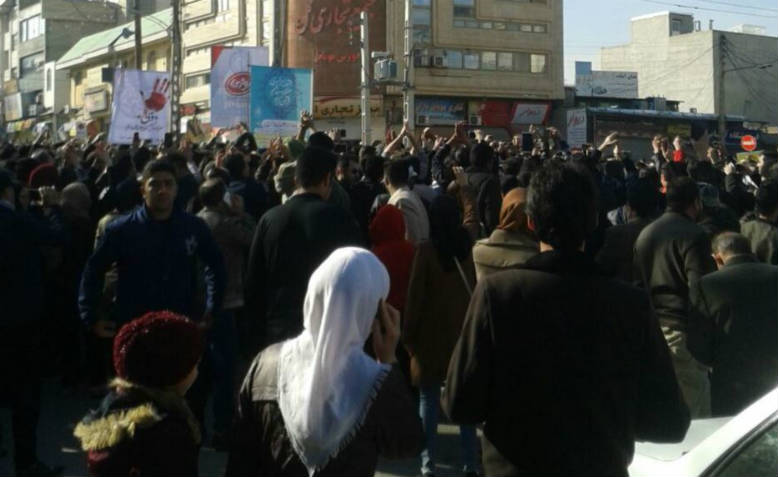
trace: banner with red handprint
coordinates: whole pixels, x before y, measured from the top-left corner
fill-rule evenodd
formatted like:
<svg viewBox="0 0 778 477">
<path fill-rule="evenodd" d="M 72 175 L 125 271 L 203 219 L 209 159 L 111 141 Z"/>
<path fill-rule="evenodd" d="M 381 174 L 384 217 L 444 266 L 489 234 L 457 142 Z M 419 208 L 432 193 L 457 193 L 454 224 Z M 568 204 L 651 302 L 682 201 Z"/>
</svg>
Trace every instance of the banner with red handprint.
<svg viewBox="0 0 778 477">
<path fill-rule="evenodd" d="M 114 77 L 112 111 L 111 122 L 109 136 L 109 142 L 116 144 L 131 144 L 135 133 L 139 134 L 141 140 L 148 140 L 156 145 L 163 142 L 165 134 L 169 129 L 170 103 L 169 99 L 171 87 L 169 74 L 165 72 L 144 71 L 129 69 L 118 69 Z"/>
</svg>

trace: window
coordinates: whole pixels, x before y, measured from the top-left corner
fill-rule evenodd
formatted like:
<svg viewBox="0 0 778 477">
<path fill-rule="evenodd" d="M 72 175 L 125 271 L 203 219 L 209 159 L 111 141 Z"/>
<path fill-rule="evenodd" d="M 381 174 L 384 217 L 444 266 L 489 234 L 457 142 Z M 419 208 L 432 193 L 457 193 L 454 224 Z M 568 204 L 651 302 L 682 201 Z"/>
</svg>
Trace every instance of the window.
<svg viewBox="0 0 778 477">
<path fill-rule="evenodd" d="M 475 18 L 475 0 L 454 0 L 454 17 L 460 17 Z"/>
<path fill-rule="evenodd" d="M 46 72 L 46 83 L 45 87 L 48 92 L 52 91 L 53 87 L 52 75 L 52 71 L 53 70 L 49 69 Z"/>
<path fill-rule="evenodd" d="M 723 477 L 751 475 L 774 475 L 778 465 L 778 452 L 775 451 L 778 446 L 778 423 L 773 423 L 762 435 L 747 445 L 729 462 L 724 467 L 716 476 Z"/>
<path fill-rule="evenodd" d="M 497 66 L 497 54 L 494 52 L 482 52 L 481 57 L 481 69 L 486 70 L 496 70 Z"/>
<path fill-rule="evenodd" d="M 217 10 L 218 12 L 222 12 L 226 11 L 230 9 L 230 1 L 228 0 L 217 0 Z"/>
<path fill-rule="evenodd" d="M 201 74 L 191 75 L 185 78 L 185 88 L 188 89 L 203 86 L 210 84 L 210 73 L 205 73 Z"/>
<path fill-rule="evenodd" d="M 21 58 L 20 63 L 20 67 L 21 77 L 24 77 L 30 74 L 36 73 L 43 70 L 44 60 L 44 56 L 42 52 L 38 54 L 32 55 Z"/>
<path fill-rule="evenodd" d="M 445 58 L 445 66 L 448 68 L 458 69 L 462 69 L 463 65 L 463 56 L 460 51 L 452 50 L 447 50 Z"/>
<path fill-rule="evenodd" d="M 682 23 L 680 19 L 672 19 L 671 24 L 671 36 L 681 35 Z"/>
<path fill-rule="evenodd" d="M 273 7 L 274 0 L 262 0 L 262 45 L 267 47 L 271 43 L 273 35 L 272 25 L 274 12 Z"/>
<path fill-rule="evenodd" d="M 31 17 L 24 20 L 20 21 L 20 41 L 22 42 L 30 40 L 36 38 L 42 34 L 41 21 L 40 15 L 36 15 Z"/>
<path fill-rule="evenodd" d="M 413 0 L 412 6 L 413 33 L 413 40 L 415 45 L 427 45 L 431 43 L 431 16 L 432 18 L 431 4 L 431 0 Z"/>
<path fill-rule="evenodd" d="M 531 54 L 530 59 L 531 68 L 530 73 L 541 74 L 546 72 L 546 67 L 547 59 L 546 55 L 538 54 Z"/>
<path fill-rule="evenodd" d="M 477 53 L 466 53 L 463 57 L 463 63 L 465 69 L 475 70 L 479 69 L 480 59 L 480 55 Z"/>
<path fill-rule="evenodd" d="M 149 70 L 154 70 L 157 66 L 156 64 L 157 56 L 155 51 L 152 51 L 148 53 L 146 60 L 146 68 Z"/>
<path fill-rule="evenodd" d="M 514 57 L 515 63 L 515 70 L 522 73 L 530 73 L 530 55 L 527 53 L 515 53 Z"/>
<path fill-rule="evenodd" d="M 501 71 L 513 71 L 513 54 L 505 52 L 498 52 L 497 55 L 497 69 Z"/>
</svg>

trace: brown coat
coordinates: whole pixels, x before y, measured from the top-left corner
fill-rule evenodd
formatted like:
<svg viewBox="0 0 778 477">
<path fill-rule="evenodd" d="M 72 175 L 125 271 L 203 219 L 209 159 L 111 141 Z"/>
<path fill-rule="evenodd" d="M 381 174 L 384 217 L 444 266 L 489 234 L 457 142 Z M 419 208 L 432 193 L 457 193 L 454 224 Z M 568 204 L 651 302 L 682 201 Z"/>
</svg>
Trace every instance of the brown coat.
<svg viewBox="0 0 778 477">
<path fill-rule="evenodd" d="M 412 270 L 404 316 L 403 341 L 411 357 L 411 381 L 416 386 L 436 385 L 444 381 L 452 351 L 459 337 L 470 298 L 468 287 L 473 288 L 476 281 L 472 256 L 461 264 L 469 285 L 466 286 L 455 264 L 450 267 L 444 268 L 440 261 L 439 255 L 430 241 L 419 245 Z"/>
<path fill-rule="evenodd" d="M 539 243 L 521 232 L 496 229 L 489 238 L 477 242 L 473 250 L 473 256 L 477 278 L 479 282 L 487 275 L 511 269 L 517 269 L 528 260 L 540 253 Z"/>
</svg>

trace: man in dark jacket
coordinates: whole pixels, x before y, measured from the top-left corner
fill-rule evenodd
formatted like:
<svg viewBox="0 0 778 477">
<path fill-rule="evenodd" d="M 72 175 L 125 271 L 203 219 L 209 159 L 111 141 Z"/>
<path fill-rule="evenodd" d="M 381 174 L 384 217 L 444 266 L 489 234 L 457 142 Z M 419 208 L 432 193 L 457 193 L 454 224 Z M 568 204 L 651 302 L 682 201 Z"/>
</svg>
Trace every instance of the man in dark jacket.
<svg viewBox="0 0 778 477">
<path fill-rule="evenodd" d="M 52 469 L 37 460 L 37 429 L 40 399 L 40 351 L 41 328 L 40 323 L 44 298 L 43 262 L 40 247 L 46 245 L 56 245 L 64 243 L 63 222 L 57 207 L 47 208 L 57 202 L 48 198 L 49 194 L 44 194 L 44 206 L 49 212 L 48 221 L 38 220 L 16 209 L 15 178 L 9 170 L 0 169 L 0 303 L 2 307 L 0 314 L 0 383 L 0 404 L 11 407 L 13 423 L 14 461 L 17 476 L 40 476 L 59 475 L 62 469 Z"/>
<path fill-rule="evenodd" d="M 494 152 L 492 148 L 483 142 L 474 146 L 470 152 L 471 166 L 465 170 L 467 185 L 476 193 L 476 206 L 478 217 L 482 227 L 482 236 L 488 237 L 499 223 L 499 216 L 502 200 L 499 176 L 492 172 L 494 160 Z"/>
<path fill-rule="evenodd" d="M 619 278 L 627 283 L 635 283 L 634 264 L 634 245 L 643 229 L 653 220 L 656 214 L 659 200 L 659 192 L 654 183 L 648 179 L 642 178 L 637 180 L 627 189 L 627 205 L 625 209 L 628 216 L 628 223 L 608 228 L 605 233 L 605 243 L 596 256 L 596 261 L 603 271 Z"/>
<path fill-rule="evenodd" d="M 347 210 L 328 202 L 336 158 L 330 151 L 309 146 L 297 161 L 296 170 L 297 193 L 285 203 L 268 211 L 261 219 L 256 230 L 251 248 L 247 274 L 246 301 L 247 313 L 259 322 L 258 330 L 264 329 L 263 345 L 268 345 L 297 335 L 302 330 L 303 302 L 310 275 L 323 260 L 334 250 L 342 246 L 360 244 L 360 236 L 356 223 Z"/>
<path fill-rule="evenodd" d="M 226 282 L 226 274 L 222 256 L 207 225 L 199 218 L 184 212 L 173 206 L 177 193 L 176 169 L 168 160 L 156 160 L 148 164 L 144 170 L 142 184 L 145 204 L 131 213 L 111 222 L 86 265 L 82 280 L 79 303 L 82 321 L 100 336 L 111 336 L 116 328 L 149 311 L 168 310 L 197 319 L 202 317 L 203 326 L 209 326 L 215 313 L 220 310 Z M 117 287 L 116 306 L 117 325 L 97 320 L 96 311 L 103 288 L 104 274 L 113 263 L 117 263 L 119 280 Z M 197 259 L 205 265 L 206 297 L 205 310 L 198 310 L 197 278 L 198 274 Z"/>
<path fill-rule="evenodd" d="M 761 262 L 778 266 L 778 182 L 770 181 L 762 184 L 756 195 L 756 211 L 757 215 L 754 219 L 745 221 L 741 227 L 743 235 L 750 241 L 753 252 Z"/>
<path fill-rule="evenodd" d="M 588 172 L 569 165 L 551 164 L 538 171 L 530 185 L 528 208 L 529 222 L 541 241 L 541 254 L 528 261 L 522 269 L 489 275 L 476 286 L 462 332 L 450 362 L 443 407 L 455 423 L 484 423 L 483 458 L 485 475 L 627 475 L 627 468 L 632 459 L 635 439 L 662 442 L 681 441 L 689 424 L 689 414 L 676 381 L 669 352 L 645 292 L 597 274 L 595 264 L 583 253 L 584 239 L 596 227 L 596 186 Z"/>
<path fill-rule="evenodd" d="M 364 173 L 362 179 L 354 184 L 350 191 L 351 205 L 353 214 L 359 224 L 361 233 L 364 238 L 364 243 L 368 243 L 368 231 L 370 211 L 375 199 L 378 195 L 388 193 L 382 182 L 382 178 L 384 170 L 384 161 L 382 157 L 377 155 L 374 148 L 370 147 L 360 151 L 361 160 L 360 160 Z"/>
<path fill-rule="evenodd" d="M 740 234 L 724 233 L 714 239 L 713 250 L 719 271 L 703 277 L 691 290 L 692 311 L 690 316 L 688 346 L 692 354 L 703 363 L 712 367 L 711 380 L 712 416 L 733 416 L 778 385 L 778 302 L 775 298 L 778 287 L 778 267 L 759 262 L 753 254 L 748 240 Z"/>
<path fill-rule="evenodd" d="M 694 285 L 702 276 L 715 271 L 715 264 L 711 256 L 710 241 L 706 232 L 695 223 L 703 211 L 697 184 L 689 177 L 674 178 L 668 185 L 666 197 L 668 209 L 665 214 L 643 230 L 635 244 L 635 265 L 639 280 L 649 293 L 652 305 L 671 349 L 676 373 L 687 403 L 694 417 L 705 417 L 710 413 L 709 384 L 706 368 L 689 354 L 686 343 L 687 325 L 690 307 L 689 300 L 689 287 Z"/>
</svg>

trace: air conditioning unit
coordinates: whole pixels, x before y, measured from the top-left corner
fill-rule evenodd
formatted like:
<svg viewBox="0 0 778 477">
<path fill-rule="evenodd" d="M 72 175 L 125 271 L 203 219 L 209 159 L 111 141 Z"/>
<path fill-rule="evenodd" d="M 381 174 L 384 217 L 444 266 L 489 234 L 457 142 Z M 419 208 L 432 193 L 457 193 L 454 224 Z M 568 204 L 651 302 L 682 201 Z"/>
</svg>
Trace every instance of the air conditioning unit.
<svg viewBox="0 0 778 477">
<path fill-rule="evenodd" d="M 425 125 L 429 124 L 429 120 L 428 116 L 424 115 L 418 115 L 416 119 L 416 124 L 419 125 Z"/>
<path fill-rule="evenodd" d="M 37 104 L 33 104 L 28 107 L 28 115 L 31 116 L 38 116 L 38 114 L 42 111 L 41 106 Z"/>
<path fill-rule="evenodd" d="M 430 66 L 438 68 L 442 68 L 446 66 L 445 56 L 445 52 L 441 50 L 433 50 L 432 54 L 430 58 Z"/>
<path fill-rule="evenodd" d="M 398 73 L 398 69 L 397 62 L 393 60 L 387 59 L 383 59 L 376 62 L 374 66 L 374 79 L 377 81 L 385 81 L 396 80 Z"/>
<path fill-rule="evenodd" d="M 477 114 L 470 114 L 468 119 L 468 124 L 471 126 L 481 126 L 482 124 L 482 118 Z"/>
</svg>

